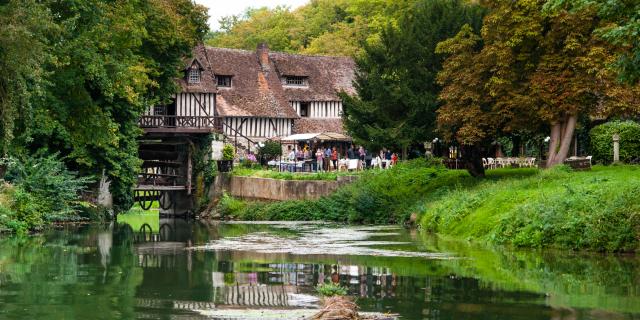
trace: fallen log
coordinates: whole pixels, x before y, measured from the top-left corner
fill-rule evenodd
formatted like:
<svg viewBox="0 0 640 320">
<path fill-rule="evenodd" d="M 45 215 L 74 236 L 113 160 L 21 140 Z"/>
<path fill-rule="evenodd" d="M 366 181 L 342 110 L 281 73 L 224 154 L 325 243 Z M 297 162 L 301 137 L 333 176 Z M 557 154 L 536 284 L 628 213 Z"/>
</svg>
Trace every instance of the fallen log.
<svg viewBox="0 0 640 320">
<path fill-rule="evenodd" d="M 324 306 L 321 310 L 309 318 L 311 320 L 388 320 L 397 319 L 396 315 L 360 315 L 358 312 L 358 306 L 349 298 L 342 296 L 325 297 L 323 301 Z"/>
</svg>

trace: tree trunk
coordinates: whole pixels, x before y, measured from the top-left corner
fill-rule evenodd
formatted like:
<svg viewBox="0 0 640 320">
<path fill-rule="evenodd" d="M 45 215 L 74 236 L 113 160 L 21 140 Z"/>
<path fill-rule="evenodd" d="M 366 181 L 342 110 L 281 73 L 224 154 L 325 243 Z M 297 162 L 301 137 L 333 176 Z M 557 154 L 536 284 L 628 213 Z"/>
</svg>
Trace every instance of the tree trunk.
<svg viewBox="0 0 640 320">
<path fill-rule="evenodd" d="M 482 157 L 480 147 L 476 145 L 466 145 L 461 147 L 463 152 L 462 154 L 468 173 L 474 177 L 485 177 L 485 169 L 482 161 Z"/>
<path fill-rule="evenodd" d="M 522 140 L 520 136 L 514 135 L 512 138 L 512 145 L 511 156 L 514 157 L 518 157 L 522 154 L 521 153 Z"/>
<path fill-rule="evenodd" d="M 549 149 L 547 163 L 547 167 L 553 166 L 552 165 L 556 155 L 559 142 L 561 134 L 561 125 L 558 121 L 557 123 L 552 124 L 550 138 L 551 138 L 549 146 Z"/>
<path fill-rule="evenodd" d="M 402 148 L 402 159 L 403 161 L 407 161 L 408 159 L 408 147 L 407 145 L 403 145 Z"/>
<path fill-rule="evenodd" d="M 573 138 L 577 121 L 577 115 L 569 115 L 560 123 L 553 124 L 552 133 L 549 153 L 550 155 L 548 162 L 548 167 L 551 167 L 555 165 L 562 164 L 567 157 Z"/>
</svg>

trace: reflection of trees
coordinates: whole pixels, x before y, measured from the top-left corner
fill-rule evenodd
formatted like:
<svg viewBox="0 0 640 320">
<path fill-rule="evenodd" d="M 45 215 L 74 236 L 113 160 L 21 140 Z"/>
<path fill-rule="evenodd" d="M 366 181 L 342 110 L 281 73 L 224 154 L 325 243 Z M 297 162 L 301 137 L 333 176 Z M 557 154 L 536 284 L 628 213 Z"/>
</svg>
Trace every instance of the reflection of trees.
<svg viewBox="0 0 640 320">
<path fill-rule="evenodd" d="M 636 313 L 640 312 L 640 256 L 619 256 L 547 250 L 534 251 L 528 250 L 517 251 L 500 248 L 493 249 L 456 241 L 447 241 L 435 238 L 423 233 L 422 240 L 426 247 L 432 250 L 443 252 L 454 252 L 459 256 L 465 258 L 441 262 L 439 266 L 456 275 L 478 278 L 483 286 L 496 290 L 525 291 L 548 295 L 545 301 L 554 307 L 592 308 Z"/>
<path fill-rule="evenodd" d="M 36 319 L 41 318 L 73 319 L 118 318 L 134 318 L 133 299 L 136 285 L 140 282 L 140 272 L 131 263 L 127 264 L 126 260 L 131 261 L 131 252 L 115 247 L 111 249 L 110 258 L 113 264 L 106 263 L 107 273 L 104 277 L 103 257 L 100 251 L 93 247 L 79 246 L 88 234 L 98 230 L 86 230 L 82 232 L 67 231 L 26 238 L 11 238 L 0 241 L 0 265 L 7 265 L 0 269 L 8 281 L 2 283 L 3 289 L 15 295 L 12 299 L 2 301 L 3 315 L 12 318 Z M 107 240 L 102 238 L 105 249 Z"/>
</svg>

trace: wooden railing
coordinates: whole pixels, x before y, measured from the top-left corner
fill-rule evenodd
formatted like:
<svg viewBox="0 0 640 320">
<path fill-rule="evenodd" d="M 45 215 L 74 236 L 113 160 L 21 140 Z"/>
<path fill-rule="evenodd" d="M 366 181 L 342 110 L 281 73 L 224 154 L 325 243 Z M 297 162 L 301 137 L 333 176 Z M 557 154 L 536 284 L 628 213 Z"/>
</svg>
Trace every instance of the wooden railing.
<svg viewBox="0 0 640 320">
<path fill-rule="evenodd" d="M 139 121 L 139 126 L 142 128 L 213 128 L 218 130 L 222 128 L 222 122 L 221 118 L 212 116 L 175 116 L 153 115 L 143 115 Z"/>
</svg>

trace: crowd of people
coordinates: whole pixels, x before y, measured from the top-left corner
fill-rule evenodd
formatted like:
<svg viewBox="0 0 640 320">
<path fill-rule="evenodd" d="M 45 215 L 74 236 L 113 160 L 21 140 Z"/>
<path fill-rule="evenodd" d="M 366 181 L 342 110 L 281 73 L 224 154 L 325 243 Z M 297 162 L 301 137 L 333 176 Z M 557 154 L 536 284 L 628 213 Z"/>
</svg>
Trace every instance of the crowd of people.
<svg viewBox="0 0 640 320">
<path fill-rule="evenodd" d="M 398 155 L 385 148 L 380 150 L 378 154 L 371 153 L 362 146 L 350 145 L 344 152 L 340 152 L 336 146 L 327 145 L 316 148 L 315 152 L 305 144 L 302 148 L 295 149 L 291 146 L 288 147 L 286 158 L 289 162 L 311 161 L 315 160 L 316 165 L 315 168 L 316 171 L 336 171 L 340 169 L 341 160 L 358 160 L 358 168 L 367 168 L 376 167 L 385 168 L 397 164 L 398 160 Z"/>
</svg>

